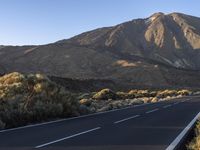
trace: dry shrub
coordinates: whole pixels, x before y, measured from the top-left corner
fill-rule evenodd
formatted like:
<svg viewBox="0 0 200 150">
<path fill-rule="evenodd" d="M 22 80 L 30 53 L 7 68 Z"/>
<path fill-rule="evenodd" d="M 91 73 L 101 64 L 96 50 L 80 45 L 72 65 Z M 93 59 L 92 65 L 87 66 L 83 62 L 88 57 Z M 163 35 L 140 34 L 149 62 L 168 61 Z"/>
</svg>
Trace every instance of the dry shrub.
<svg viewBox="0 0 200 150">
<path fill-rule="evenodd" d="M 80 110 L 80 105 L 77 99 L 76 100 L 76 96 L 68 92 L 62 87 L 49 80 L 46 76 L 39 74 L 33 75 L 35 74 L 24 75 L 16 72 L 0 77 L 0 128 L 4 128 L 4 127 L 8 128 L 23 125 L 34 122 L 43 121 L 55 118 L 74 116 L 78 116 L 84 110 Z"/>
<path fill-rule="evenodd" d="M 160 100 L 156 97 L 155 97 L 150 101 L 153 103 L 158 102 Z"/>
<path fill-rule="evenodd" d="M 192 92 L 188 90 L 181 90 L 177 92 L 178 94 L 179 95 L 186 96 L 191 94 Z"/>
<path fill-rule="evenodd" d="M 181 96 L 186 96 L 192 94 L 192 92 L 188 90 L 166 90 L 162 91 L 158 91 L 157 93 L 157 97 L 162 98 L 171 97 L 180 95 Z"/>
<path fill-rule="evenodd" d="M 102 89 L 102 90 L 98 92 L 94 95 L 93 94 L 93 99 L 100 100 L 104 100 L 113 99 L 113 100 L 117 99 L 117 94 L 112 91 L 113 90 L 107 89 Z"/>
<path fill-rule="evenodd" d="M 92 102 L 92 99 L 82 99 L 78 102 L 80 102 L 80 104 L 88 106 L 90 106 Z"/>
<path fill-rule="evenodd" d="M 128 99 L 129 97 L 128 93 L 122 92 L 118 92 L 116 93 L 118 98 L 121 99 Z"/>
<path fill-rule="evenodd" d="M 147 90 L 132 90 L 128 92 L 128 98 L 139 98 L 146 97 L 150 97 L 155 96 L 152 94 L 155 94 Z"/>
<path fill-rule="evenodd" d="M 164 98 L 170 96 L 177 96 L 178 94 L 176 90 L 165 90 L 163 91 L 158 91 L 157 96 L 159 98 Z"/>
<path fill-rule="evenodd" d="M 188 150 L 199 150 L 200 148 L 200 122 L 198 122 L 195 129 L 195 136 L 193 140 L 191 141 L 187 147 Z"/>
<path fill-rule="evenodd" d="M 15 83 L 23 82 L 24 78 L 25 77 L 21 74 L 17 72 L 15 72 L 10 74 L 4 75 L 4 76 L 0 78 L 0 83 L 4 85 L 7 85 Z"/>
</svg>

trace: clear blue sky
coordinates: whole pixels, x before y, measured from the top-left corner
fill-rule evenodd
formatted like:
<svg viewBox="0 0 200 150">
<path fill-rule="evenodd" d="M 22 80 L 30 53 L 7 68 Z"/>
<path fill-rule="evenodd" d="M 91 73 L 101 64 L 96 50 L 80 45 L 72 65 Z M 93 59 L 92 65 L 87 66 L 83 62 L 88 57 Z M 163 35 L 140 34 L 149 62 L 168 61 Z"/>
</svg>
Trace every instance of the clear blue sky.
<svg viewBox="0 0 200 150">
<path fill-rule="evenodd" d="M 58 40 L 65 39 L 73 36 L 82 32 L 97 28 L 99 27 L 110 26 L 126 21 L 138 18 L 148 17 L 155 12 L 165 12 L 163 13 L 179 12 L 188 14 L 200 17 L 200 0 L 0 0 L 0 45 L 15 45 L 38 44 L 42 44 L 54 42 Z"/>
</svg>

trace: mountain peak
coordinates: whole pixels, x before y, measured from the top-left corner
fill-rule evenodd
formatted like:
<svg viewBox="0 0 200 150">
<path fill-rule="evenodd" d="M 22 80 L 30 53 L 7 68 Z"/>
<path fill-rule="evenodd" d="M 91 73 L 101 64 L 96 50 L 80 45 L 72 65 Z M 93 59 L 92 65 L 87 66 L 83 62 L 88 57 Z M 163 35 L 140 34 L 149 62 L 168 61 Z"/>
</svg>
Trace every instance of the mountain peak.
<svg viewBox="0 0 200 150">
<path fill-rule="evenodd" d="M 161 12 L 157 12 L 159 13 L 155 13 L 148 18 L 152 21 L 151 22 L 157 19 L 158 18 L 163 17 L 161 16 L 165 16 L 165 14 Z"/>
<path fill-rule="evenodd" d="M 173 12 L 171 13 L 167 14 L 169 15 L 186 15 L 186 14 L 178 12 Z"/>
<path fill-rule="evenodd" d="M 176 85 L 185 85 L 190 86 L 191 84 L 200 86 L 200 75 L 193 72 L 187 72 L 190 70 L 196 70 L 200 71 L 200 18 L 191 16 L 185 14 L 177 13 L 166 14 L 159 12 L 147 18 L 141 19 L 137 19 L 123 23 L 110 27 L 106 27 L 83 33 L 67 40 L 63 40 L 56 43 L 34 47 L 16 47 L 6 46 L 2 48 L 0 46 L 0 74 L 2 74 L 14 71 L 20 71 L 26 73 L 38 72 L 47 74 L 51 76 L 56 76 L 72 78 L 91 79 L 111 79 L 128 83 L 132 83 L 135 85 L 159 85 L 167 86 L 173 83 Z M 195 82 L 187 82 L 191 80 Z"/>
<path fill-rule="evenodd" d="M 162 12 L 157 12 L 153 14 L 152 13 L 151 17 L 156 17 L 166 15 Z"/>
<path fill-rule="evenodd" d="M 166 16 L 185 16 L 187 15 L 182 13 L 176 12 L 171 12 L 173 13 L 166 14 L 162 12 L 158 12 L 153 14 L 148 18 L 156 18 Z"/>
</svg>

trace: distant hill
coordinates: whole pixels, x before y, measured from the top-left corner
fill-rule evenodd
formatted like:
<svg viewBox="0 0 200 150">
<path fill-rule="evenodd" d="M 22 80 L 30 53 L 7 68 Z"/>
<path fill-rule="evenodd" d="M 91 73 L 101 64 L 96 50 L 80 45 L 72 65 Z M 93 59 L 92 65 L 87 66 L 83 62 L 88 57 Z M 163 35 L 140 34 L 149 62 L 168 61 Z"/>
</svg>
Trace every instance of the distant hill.
<svg viewBox="0 0 200 150">
<path fill-rule="evenodd" d="M 165 14 L 161 13 L 156 13 L 149 17 L 144 19 L 137 19 L 111 27 L 102 28 L 80 34 L 70 39 L 60 41 L 46 45 L 36 46 L 0 46 L 0 74 L 16 71 L 27 73 L 36 72 L 44 73 L 48 75 L 68 78 L 89 79 L 101 79 L 110 80 L 127 85 L 138 87 L 183 87 L 200 87 L 200 81 L 200 18 L 178 13 Z"/>
</svg>

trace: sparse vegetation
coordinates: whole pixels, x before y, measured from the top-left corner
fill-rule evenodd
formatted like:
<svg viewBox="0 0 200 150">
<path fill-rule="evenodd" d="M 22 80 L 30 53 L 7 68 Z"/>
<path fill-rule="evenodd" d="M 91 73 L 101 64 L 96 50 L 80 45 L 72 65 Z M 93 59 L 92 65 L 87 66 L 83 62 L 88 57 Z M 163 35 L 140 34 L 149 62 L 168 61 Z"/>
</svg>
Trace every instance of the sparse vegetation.
<svg viewBox="0 0 200 150">
<path fill-rule="evenodd" d="M 76 116 L 83 114 L 91 113 L 110 110 L 135 105 L 143 104 L 144 103 L 157 102 L 161 100 L 168 100 L 172 98 L 172 97 L 183 96 L 192 94 L 192 92 L 188 90 L 162 90 L 158 91 L 142 90 L 131 90 L 127 92 L 116 92 L 110 89 L 103 89 L 98 92 L 88 93 L 79 93 L 73 94 L 60 85 L 57 84 L 44 75 L 40 74 L 30 74 L 26 75 L 15 72 L 0 77 L 0 129 L 14 127 L 24 125 L 31 123 L 49 120 L 58 118 Z"/>
<path fill-rule="evenodd" d="M 98 92 L 94 93 L 95 94 L 89 96 L 87 93 L 85 96 L 83 94 L 80 101 L 80 103 L 83 105 L 87 106 L 93 112 L 105 111 L 114 109 L 121 108 L 133 105 L 137 105 L 145 103 L 151 103 L 157 102 L 163 100 L 169 100 L 173 98 L 178 97 L 184 96 L 192 94 L 192 91 L 186 90 L 160 90 L 156 91 L 142 90 L 131 90 L 127 92 L 115 92 L 110 89 L 103 89 Z"/>
<path fill-rule="evenodd" d="M 8 128 L 23 125 L 34 122 L 43 121 L 53 118 L 76 116 L 80 115 L 84 110 L 80 109 L 80 105 L 78 101 L 74 95 L 68 92 L 62 87 L 49 80 L 46 76 L 39 74 L 35 74 L 24 75 L 16 72 L 0 77 L 0 128 Z"/>
<path fill-rule="evenodd" d="M 100 100 L 102 100 L 113 99 L 113 100 L 117 98 L 117 94 L 111 90 L 109 89 L 102 89 L 102 90 L 98 92 L 95 94 L 94 93 L 93 99 Z"/>
<path fill-rule="evenodd" d="M 192 138 L 192 140 L 187 147 L 188 150 L 199 150 L 200 148 L 200 121 L 198 121 L 195 129 L 195 136 L 193 140 Z"/>
</svg>

